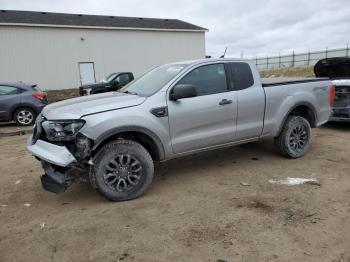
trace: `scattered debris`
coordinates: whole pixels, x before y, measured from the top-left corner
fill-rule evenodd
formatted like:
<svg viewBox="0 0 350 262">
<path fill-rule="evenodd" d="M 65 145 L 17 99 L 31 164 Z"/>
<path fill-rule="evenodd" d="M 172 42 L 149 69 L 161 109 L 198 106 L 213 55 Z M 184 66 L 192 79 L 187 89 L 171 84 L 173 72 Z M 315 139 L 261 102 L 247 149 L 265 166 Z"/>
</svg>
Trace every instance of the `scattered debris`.
<svg viewBox="0 0 350 262">
<path fill-rule="evenodd" d="M 254 157 L 250 159 L 256 161 L 259 160 L 258 158 Z"/>
<path fill-rule="evenodd" d="M 250 201 L 250 203 L 246 206 L 249 208 L 254 208 L 259 209 L 263 211 L 270 212 L 274 210 L 273 206 L 267 203 L 265 203 L 259 200 L 252 200 L 254 201 Z"/>
<path fill-rule="evenodd" d="M 240 182 L 240 185 L 245 186 L 251 186 L 251 184 L 244 182 Z"/>
<path fill-rule="evenodd" d="M 20 179 L 16 181 L 15 184 L 16 185 L 20 184 L 22 180 Z"/>
<path fill-rule="evenodd" d="M 287 177 L 287 179 L 278 180 L 272 179 L 269 180 L 269 183 L 283 185 L 291 186 L 295 185 L 306 184 L 316 185 L 320 186 L 321 185 L 317 179 L 315 178 L 295 178 Z"/>
<path fill-rule="evenodd" d="M 117 261 L 122 261 L 127 258 L 130 257 L 131 258 L 129 254 L 126 252 L 125 253 L 118 257 L 117 256 Z"/>
<path fill-rule="evenodd" d="M 280 213 L 285 221 L 285 222 L 290 223 L 294 223 L 304 221 L 309 218 L 311 218 L 313 221 L 312 217 L 316 215 L 316 213 L 309 213 L 306 211 L 299 209 L 295 209 L 287 207 L 285 208 L 280 209 Z"/>
<path fill-rule="evenodd" d="M 1 204 L 0 207 L 7 207 L 9 205 L 5 204 Z"/>
<path fill-rule="evenodd" d="M 24 206 L 29 207 L 32 205 L 29 203 L 25 203 Z"/>
<path fill-rule="evenodd" d="M 94 165 L 92 158 L 88 161 L 89 166 L 90 165 Z"/>
<path fill-rule="evenodd" d="M 40 229 L 44 229 L 45 225 L 45 222 L 41 222 L 43 223 L 40 223 Z"/>
</svg>

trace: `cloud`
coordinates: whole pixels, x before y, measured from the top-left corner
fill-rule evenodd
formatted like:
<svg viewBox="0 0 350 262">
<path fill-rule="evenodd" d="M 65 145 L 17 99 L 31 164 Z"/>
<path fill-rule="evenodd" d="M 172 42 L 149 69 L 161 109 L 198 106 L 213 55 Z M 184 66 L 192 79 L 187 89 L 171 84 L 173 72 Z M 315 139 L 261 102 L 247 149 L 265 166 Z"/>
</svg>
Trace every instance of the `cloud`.
<svg viewBox="0 0 350 262">
<path fill-rule="evenodd" d="M 286 53 L 293 51 L 300 52 L 310 50 L 316 50 L 328 48 L 343 47 L 350 41 L 350 1 L 346 0 L 281 0 L 234 0 L 203 0 L 199 1 L 177 0 L 130 0 L 126 1 L 104 0 L 62 0 L 58 1 L 36 0 L 0 0 L 0 9 L 30 10 L 90 14 L 124 16 L 171 18 L 177 18 L 209 29 L 206 38 L 207 54 L 217 57 L 223 53 L 224 49 L 228 47 L 228 56 L 239 56 L 243 51 L 246 56 L 252 57 Z"/>
</svg>

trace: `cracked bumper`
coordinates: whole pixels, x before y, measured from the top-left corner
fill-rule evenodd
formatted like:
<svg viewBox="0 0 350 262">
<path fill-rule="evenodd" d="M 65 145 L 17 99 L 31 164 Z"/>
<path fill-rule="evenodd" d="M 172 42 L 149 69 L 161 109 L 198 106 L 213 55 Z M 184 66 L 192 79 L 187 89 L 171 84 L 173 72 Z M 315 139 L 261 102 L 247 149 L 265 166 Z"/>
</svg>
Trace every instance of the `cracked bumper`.
<svg viewBox="0 0 350 262">
<path fill-rule="evenodd" d="M 27 142 L 27 148 L 30 153 L 39 159 L 58 166 L 65 167 L 73 163 L 77 162 L 76 158 L 71 154 L 65 146 L 60 146 L 49 143 L 42 140 L 37 140 L 35 144 L 32 144 L 32 138 L 31 136 Z"/>
</svg>

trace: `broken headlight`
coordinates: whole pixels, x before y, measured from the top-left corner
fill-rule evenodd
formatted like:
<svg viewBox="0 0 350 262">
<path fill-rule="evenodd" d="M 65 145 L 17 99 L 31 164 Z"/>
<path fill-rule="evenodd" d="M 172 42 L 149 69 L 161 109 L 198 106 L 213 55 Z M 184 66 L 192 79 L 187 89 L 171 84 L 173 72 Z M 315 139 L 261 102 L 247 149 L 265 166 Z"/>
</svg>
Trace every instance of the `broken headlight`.
<svg viewBox="0 0 350 262">
<path fill-rule="evenodd" d="M 74 140 L 76 135 L 81 128 L 82 128 L 86 121 L 82 120 L 68 120 L 64 121 L 45 121 L 41 124 L 44 129 L 46 134 L 46 138 L 50 141 L 69 141 Z"/>
</svg>

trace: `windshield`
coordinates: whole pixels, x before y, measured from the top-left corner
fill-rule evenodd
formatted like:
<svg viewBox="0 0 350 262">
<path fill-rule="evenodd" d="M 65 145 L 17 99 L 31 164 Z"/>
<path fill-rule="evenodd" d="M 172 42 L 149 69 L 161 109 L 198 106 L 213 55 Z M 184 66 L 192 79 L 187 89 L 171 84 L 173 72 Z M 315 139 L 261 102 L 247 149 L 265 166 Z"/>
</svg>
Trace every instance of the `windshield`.
<svg viewBox="0 0 350 262">
<path fill-rule="evenodd" d="M 118 74 L 115 73 L 113 73 L 111 74 L 102 80 L 101 81 L 101 82 L 108 83 L 112 80 L 114 79 L 114 77 Z"/>
<path fill-rule="evenodd" d="M 174 77 L 186 67 L 189 65 L 185 64 L 173 64 L 171 65 L 164 65 L 156 68 L 146 73 L 134 81 L 122 88 L 119 92 L 124 92 L 129 93 L 136 94 L 140 96 L 145 96 L 147 97 L 152 95 L 159 90 Z"/>
</svg>

